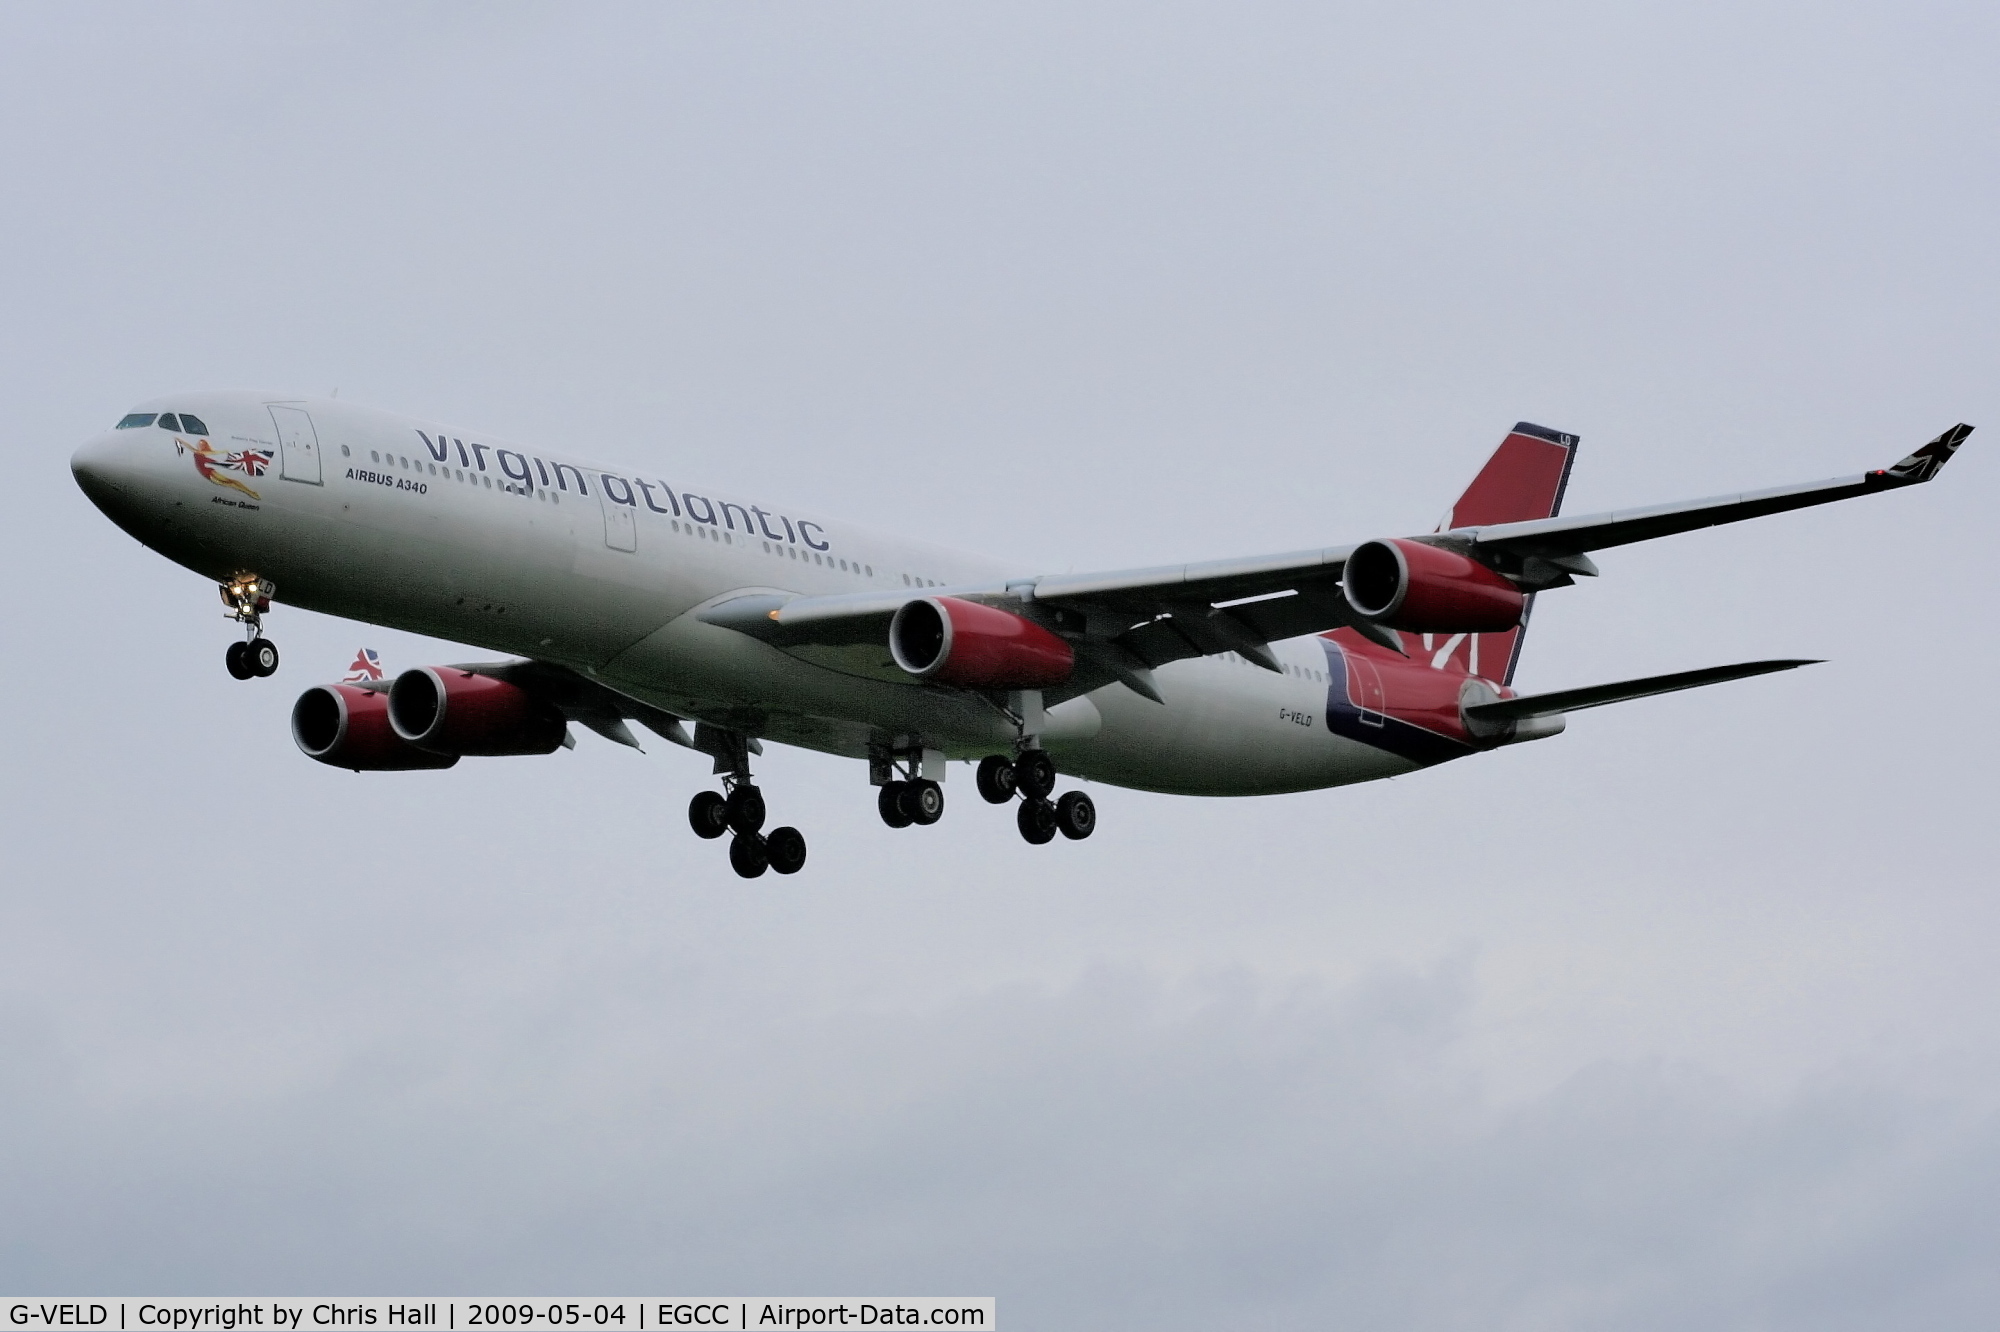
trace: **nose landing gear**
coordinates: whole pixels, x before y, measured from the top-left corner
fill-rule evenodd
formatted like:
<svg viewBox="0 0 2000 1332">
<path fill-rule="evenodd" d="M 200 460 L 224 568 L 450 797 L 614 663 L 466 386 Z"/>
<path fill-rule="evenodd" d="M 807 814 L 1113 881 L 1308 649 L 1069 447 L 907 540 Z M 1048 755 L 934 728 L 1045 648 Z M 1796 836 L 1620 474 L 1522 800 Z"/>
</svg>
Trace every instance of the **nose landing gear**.
<svg viewBox="0 0 2000 1332">
<path fill-rule="evenodd" d="M 245 639 L 230 645 L 225 654 L 225 663 L 230 675 L 239 680 L 269 676 L 275 673 L 279 663 L 278 649 L 261 634 L 262 615 L 269 610 L 275 590 L 275 583 L 251 573 L 239 573 L 228 583 L 220 585 L 221 597 L 227 609 L 227 617 L 244 625 Z"/>
</svg>

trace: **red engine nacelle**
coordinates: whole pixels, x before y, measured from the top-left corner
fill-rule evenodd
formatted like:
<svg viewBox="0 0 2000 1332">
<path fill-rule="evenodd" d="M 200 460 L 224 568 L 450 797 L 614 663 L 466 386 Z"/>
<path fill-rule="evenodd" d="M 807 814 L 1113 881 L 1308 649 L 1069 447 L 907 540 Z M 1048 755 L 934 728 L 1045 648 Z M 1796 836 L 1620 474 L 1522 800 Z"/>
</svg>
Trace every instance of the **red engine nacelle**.
<svg viewBox="0 0 2000 1332">
<path fill-rule="evenodd" d="M 1035 622 L 1009 612 L 952 597 L 914 599 L 900 607 L 891 623 L 889 637 L 892 656 L 899 668 L 920 679 L 972 688 L 1023 689 L 1051 687 L 1067 680 L 1073 669 L 1075 654 L 1067 642 Z"/>
<path fill-rule="evenodd" d="M 394 732 L 388 716 L 389 701 L 386 693 L 337 684 L 315 686 L 302 694 L 293 707 L 291 723 L 295 743 L 309 757 L 330 765 L 360 771 L 387 771 L 449 768 L 457 762 L 457 755 L 428 752 L 411 745 Z"/>
<path fill-rule="evenodd" d="M 1345 562 L 1341 586 L 1355 611 L 1387 627 L 1416 632 L 1501 632 L 1519 626 L 1526 596 L 1508 579 L 1462 554 L 1416 541 L 1400 539 L 1369 541 L 1356 548 Z"/>
<path fill-rule="evenodd" d="M 562 744 L 567 732 L 565 719 L 558 708 L 506 681 L 451 668 L 419 667 L 399 674 L 388 694 L 388 719 L 397 736 L 418 748 L 440 754 L 496 756 L 551 753 Z"/>
</svg>

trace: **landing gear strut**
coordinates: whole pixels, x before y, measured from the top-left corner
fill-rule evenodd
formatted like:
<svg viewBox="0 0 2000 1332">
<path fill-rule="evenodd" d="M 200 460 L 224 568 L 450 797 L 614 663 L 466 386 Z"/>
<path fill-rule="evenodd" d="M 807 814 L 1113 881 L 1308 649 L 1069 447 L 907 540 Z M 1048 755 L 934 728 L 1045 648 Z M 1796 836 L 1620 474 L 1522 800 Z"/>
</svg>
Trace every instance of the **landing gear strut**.
<svg viewBox="0 0 2000 1332">
<path fill-rule="evenodd" d="M 689 803 L 688 818 L 693 832 L 707 840 L 730 833 L 729 864 L 744 879 L 759 877 L 769 869 L 788 876 L 803 868 L 807 854 L 806 840 L 796 828 L 784 826 L 762 834 L 767 815 L 766 803 L 749 770 L 748 740 L 732 732 L 720 732 L 704 726 L 697 729 L 697 743 L 715 756 L 715 772 L 722 777 L 723 791 L 705 790 L 697 793 Z"/>
<path fill-rule="evenodd" d="M 227 617 L 244 625 L 245 639 L 230 645 L 225 654 L 225 664 L 231 676 L 239 680 L 269 676 L 275 673 L 279 663 L 278 649 L 261 634 L 262 614 L 269 611 L 276 584 L 251 573 L 239 573 L 230 582 L 220 585 L 221 597 L 227 609 Z"/>
<path fill-rule="evenodd" d="M 1058 832 L 1072 841 L 1088 838 L 1095 829 L 1096 811 L 1090 795 L 1075 790 L 1051 801 L 1058 775 L 1051 756 L 1040 747 L 1039 733 L 1045 716 L 1038 691 L 1021 691 L 1010 696 L 1007 712 L 1021 730 L 1015 758 L 991 754 L 979 763 L 976 782 L 981 795 L 989 803 L 1004 804 L 1018 795 L 1017 826 L 1024 840 L 1034 845 L 1048 844 Z"/>
<path fill-rule="evenodd" d="M 1030 749 L 1011 762 L 1001 755 L 988 756 L 979 766 L 980 791 L 991 803 L 1003 803 L 1018 791 L 1017 826 L 1023 838 L 1033 845 L 1047 844 L 1059 833 L 1074 841 L 1089 837 L 1096 827 L 1095 804 L 1086 792 L 1071 790 L 1055 801 L 1049 799 L 1057 779 L 1054 764 L 1044 750 Z"/>
<path fill-rule="evenodd" d="M 941 783 L 921 775 L 924 764 L 924 751 L 920 749 L 893 752 L 884 747 L 871 754 L 871 766 L 878 785 L 878 813 L 885 824 L 892 828 L 933 825 L 941 819 L 944 809 L 944 792 Z"/>
</svg>

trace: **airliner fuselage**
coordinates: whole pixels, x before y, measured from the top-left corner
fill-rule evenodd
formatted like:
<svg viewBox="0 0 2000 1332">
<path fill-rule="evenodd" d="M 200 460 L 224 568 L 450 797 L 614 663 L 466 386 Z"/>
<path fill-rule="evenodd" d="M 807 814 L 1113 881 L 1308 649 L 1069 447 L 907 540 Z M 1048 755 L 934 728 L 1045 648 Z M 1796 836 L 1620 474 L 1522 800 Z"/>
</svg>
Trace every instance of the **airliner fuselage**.
<svg viewBox="0 0 2000 1332">
<path fill-rule="evenodd" d="M 658 470 L 616 468 L 331 399 L 277 403 L 313 436 L 283 441 L 266 396 L 214 392 L 161 399 L 134 414 L 177 407 L 209 427 L 206 437 L 152 426 L 109 431 L 80 450 L 78 471 L 91 498 L 136 539 L 218 584 L 249 568 L 277 584 L 280 603 L 564 665 L 679 716 L 855 759 L 900 734 L 961 759 L 1004 750 L 1015 736 L 1010 721 L 975 695 L 858 676 L 811 663 L 691 614 L 716 598 L 754 588 L 807 596 L 1031 583 L 1038 571 L 878 532 L 752 494 L 731 493 Z M 1113 684 L 1053 708 L 1044 740 L 1066 773 L 1114 784 L 1191 794 L 1244 795 L 1310 789 L 1405 772 L 1417 765 L 1333 734 L 1322 723 L 1327 663 L 1314 638 L 1278 644 L 1284 674 L 1256 669 L 1233 655 L 1182 659 L 1157 672 L 1163 706 Z M 218 485 L 193 466 L 193 442 L 205 437 L 220 454 L 270 453 L 261 475 L 218 471 L 237 485 Z"/>
</svg>

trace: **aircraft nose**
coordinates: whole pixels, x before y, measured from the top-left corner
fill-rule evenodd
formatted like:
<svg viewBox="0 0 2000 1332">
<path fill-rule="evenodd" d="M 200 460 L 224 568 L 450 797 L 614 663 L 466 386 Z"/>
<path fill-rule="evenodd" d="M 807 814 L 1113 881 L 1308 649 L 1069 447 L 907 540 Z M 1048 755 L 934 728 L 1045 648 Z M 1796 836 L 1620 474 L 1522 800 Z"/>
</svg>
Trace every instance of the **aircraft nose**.
<svg viewBox="0 0 2000 1332">
<path fill-rule="evenodd" d="M 136 482 L 138 469 L 130 443 L 112 431 L 90 439 L 75 451 L 71 461 L 72 472 L 81 489 L 95 502 L 100 504 L 122 491 L 129 491 Z"/>
<path fill-rule="evenodd" d="M 121 434 L 111 432 L 91 438 L 74 452 L 71 461 L 72 474 L 83 493 L 97 508 L 123 527 L 138 520 L 146 509 L 149 491 L 143 449 L 129 437 L 136 432 L 128 431 Z"/>
</svg>

